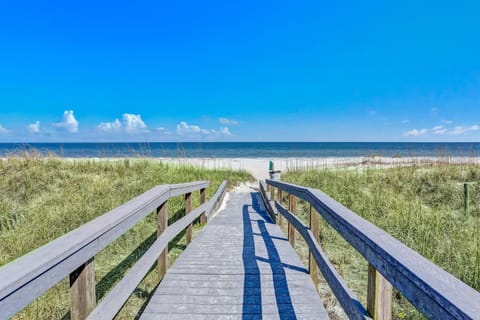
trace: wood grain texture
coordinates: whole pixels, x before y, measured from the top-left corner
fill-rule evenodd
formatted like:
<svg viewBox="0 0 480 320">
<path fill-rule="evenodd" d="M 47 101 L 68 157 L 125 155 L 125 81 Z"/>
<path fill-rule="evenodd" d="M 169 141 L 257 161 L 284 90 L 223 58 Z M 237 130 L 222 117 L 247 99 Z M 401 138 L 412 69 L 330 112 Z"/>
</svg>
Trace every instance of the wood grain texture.
<svg viewBox="0 0 480 320">
<path fill-rule="evenodd" d="M 187 214 L 190 213 L 192 209 L 192 195 L 191 193 L 187 193 L 184 195 L 185 199 L 185 215 L 189 215 Z M 187 226 L 186 235 L 186 242 L 187 246 L 192 240 L 193 230 L 193 222 Z"/>
<path fill-rule="evenodd" d="M 318 222 L 319 224 L 318 217 L 318 213 L 310 206 L 309 210 L 309 214 L 310 220 L 309 218 L 310 229 L 314 237 L 315 240 L 319 245 L 320 243 L 319 227 Z M 317 287 L 319 279 L 318 268 L 312 253 L 310 250 L 309 257 L 309 272 L 311 276 L 312 280 L 315 285 L 315 287 Z"/>
<path fill-rule="evenodd" d="M 295 227 L 290 223 L 288 223 L 288 237 L 289 241 L 293 248 L 295 248 Z M 289 211 L 293 214 L 295 215 L 296 207 L 296 199 L 294 195 L 290 194 L 289 195 Z"/>
<path fill-rule="evenodd" d="M 166 201 L 157 208 L 157 238 L 160 237 L 163 232 L 167 229 L 168 225 L 168 201 Z M 167 245 L 163 251 L 160 254 L 157 261 L 157 266 L 158 270 L 159 280 L 161 280 L 164 276 L 167 271 L 168 265 L 168 246 Z"/>
<path fill-rule="evenodd" d="M 420 311 L 428 318 L 435 319 L 480 319 L 480 293 L 426 259 L 379 228 L 365 220 L 324 193 L 318 190 L 295 185 L 273 180 L 266 180 L 266 183 L 272 185 L 296 196 L 310 203 L 335 230 L 361 254 L 404 296 Z"/>
<path fill-rule="evenodd" d="M 345 282 L 330 261 L 319 245 L 310 229 L 305 226 L 302 221 L 295 216 L 286 208 L 277 201 L 275 204 L 280 216 L 284 216 L 287 221 L 298 231 L 305 241 L 315 261 L 334 294 L 345 312 L 350 319 L 369 319 L 368 314 L 366 309 L 361 304 L 356 296 L 348 287 Z"/>
<path fill-rule="evenodd" d="M 262 207 L 259 193 L 232 193 L 226 208 L 219 212 L 198 234 L 195 239 L 178 258 L 154 293 L 140 319 L 307 319 L 328 319 L 328 316 L 312 284 L 307 271 L 281 231 Z"/>
<path fill-rule="evenodd" d="M 71 320 L 84 320 L 90 313 L 94 309 L 96 304 L 95 277 L 94 259 L 92 258 L 73 272 L 70 275 L 70 293 L 71 299 L 70 314 Z"/>
<path fill-rule="evenodd" d="M 156 209 L 171 196 L 192 192 L 209 186 L 209 181 L 199 181 L 191 183 L 157 186 L 120 206 L 53 241 L 0 268 L 0 303 L 1 319 L 11 317 L 46 291 L 59 282 L 132 227 L 139 221 Z"/>
<path fill-rule="evenodd" d="M 206 188 L 202 188 L 201 190 L 200 188 L 200 204 L 202 204 L 206 202 Z M 207 221 L 206 215 L 204 211 L 200 217 L 200 222 L 202 225 L 206 223 Z"/>
<path fill-rule="evenodd" d="M 368 269 L 367 299 L 367 310 L 371 317 L 375 320 L 390 320 L 392 317 L 392 287 L 384 277 L 377 271 L 373 265 L 369 264 Z"/>
</svg>

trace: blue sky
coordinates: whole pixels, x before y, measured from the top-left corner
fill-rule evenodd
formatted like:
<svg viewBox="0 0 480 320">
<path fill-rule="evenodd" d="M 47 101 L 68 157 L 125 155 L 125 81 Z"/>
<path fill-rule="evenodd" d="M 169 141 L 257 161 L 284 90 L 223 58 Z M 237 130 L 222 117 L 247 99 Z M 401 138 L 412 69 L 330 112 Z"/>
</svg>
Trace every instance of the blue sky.
<svg viewBox="0 0 480 320">
<path fill-rule="evenodd" d="M 441 1 L 287 1 L 128 1 L 74 1 L 42 2 L 0 1 L 0 141 L 230 141 L 480 141 L 480 1 Z"/>
</svg>

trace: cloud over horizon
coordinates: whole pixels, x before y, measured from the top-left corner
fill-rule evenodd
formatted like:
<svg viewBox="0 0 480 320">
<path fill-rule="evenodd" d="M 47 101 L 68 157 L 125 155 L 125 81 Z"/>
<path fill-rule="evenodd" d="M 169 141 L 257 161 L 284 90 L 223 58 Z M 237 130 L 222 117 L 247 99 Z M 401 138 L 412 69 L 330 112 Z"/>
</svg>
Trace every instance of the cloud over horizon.
<svg viewBox="0 0 480 320">
<path fill-rule="evenodd" d="M 72 110 L 65 110 L 62 117 L 62 120 L 58 122 L 52 124 L 52 126 L 58 128 L 63 129 L 69 132 L 70 133 L 78 133 L 79 129 L 79 123 L 75 117 L 74 115 L 74 111 Z"/>
<path fill-rule="evenodd" d="M 27 130 L 31 133 L 39 133 L 40 131 L 40 121 L 35 121 L 37 122 L 32 123 L 27 126 Z"/>
</svg>

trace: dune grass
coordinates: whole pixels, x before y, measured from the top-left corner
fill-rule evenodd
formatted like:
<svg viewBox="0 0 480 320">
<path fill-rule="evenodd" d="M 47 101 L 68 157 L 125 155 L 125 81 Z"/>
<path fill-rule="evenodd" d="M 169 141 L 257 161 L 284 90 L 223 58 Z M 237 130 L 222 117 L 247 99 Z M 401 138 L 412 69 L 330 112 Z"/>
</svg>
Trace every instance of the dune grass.
<svg viewBox="0 0 480 320">
<path fill-rule="evenodd" d="M 381 169 L 366 168 L 360 169 L 334 169 L 295 171 L 284 174 L 282 180 L 297 184 L 320 189 L 344 205 L 387 232 L 425 257 L 454 275 L 475 289 L 480 291 L 480 184 L 471 184 L 470 212 L 464 212 L 463 182 L 473 182 L 480 181 L 480 166 L 463 164 L 461 165 L 443 165 L 400 167 Z M 351 288 L 365 305 L 366 295 L 367 262 L 332 228 L 323 220 L 320 227 L 322 246 Z M 394 319 L 416 319 L 421 317 L 397 291 L 394 295 Z M 323 282 L 320 287 L 334 317 L 338 316 L 335 311 L 336 303 Z M 298 213 L 305 221 L 308 216 L 308 206 L 304 203 L 299 205 Z M 306 257 L 306 250 L 300 241 L 296 241 L 300 243 L 298 248 Z"/>
<path fill-rule="evenodd" d="M 211 180 L 211 185 L 207 190 L 207 199 L 211 197 L 223 179 L 228 180 L 231 185 L 254 179 L 244 171 L 234 171 L 226 169 L 207 170 L 188 166 L 179 166 L 167 165 L 155 160 L 139 159 L 109 160 L 66 160 L 53 157 L 45 158 L 30 154 L 0 160 L 0 266 L 5 264 L 52 240 L 106 212 L 159 184 L 189 182 L 197 180 Z M 125 234 L 99 253 L 95 258 L 97 299 L 101 299 L 135 262 L 156 238 L 155 214 L 153 212 Z M 69 293 L 68 280 L 65 279 L 42 296 L 15 317 L 15 319 L 69 319 Z M 137 288 L 117 318 L 122 319 L 134 319 L 159 280 L 156 272 L 151 272 Z M 169 201 L 169 224 L 183 215 L 184 200 L 180 196 Z M 185 238 L 182 234 L 170 244 L 170 264 L 185 247 Z M 199 196 L 197 192 L 193 197 L 193 208 L 199 204 Z M 198 232 L 199 226 L 195 226 L 194 232 Z"/>
</svg>

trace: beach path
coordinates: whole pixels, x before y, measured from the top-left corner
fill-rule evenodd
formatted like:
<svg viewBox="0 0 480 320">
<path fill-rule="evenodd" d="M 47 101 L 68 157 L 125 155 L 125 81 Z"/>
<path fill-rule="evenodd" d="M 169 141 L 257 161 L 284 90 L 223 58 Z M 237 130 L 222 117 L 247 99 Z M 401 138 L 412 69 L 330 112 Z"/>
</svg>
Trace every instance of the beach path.
<svg viewBox="0 0 480 320">
<path fill-rule="evenodd" d="M 243 192 L 231 192 L 226 206 L 202 229 L 169 270 L 156 290 L 141 316 L 142 320 L 157 319 L 301 319 L 328 319 L 327 314 L 305 267 L 279 227 L 273 223 L 264 209 L 258 192 Z"/>
</svg>

